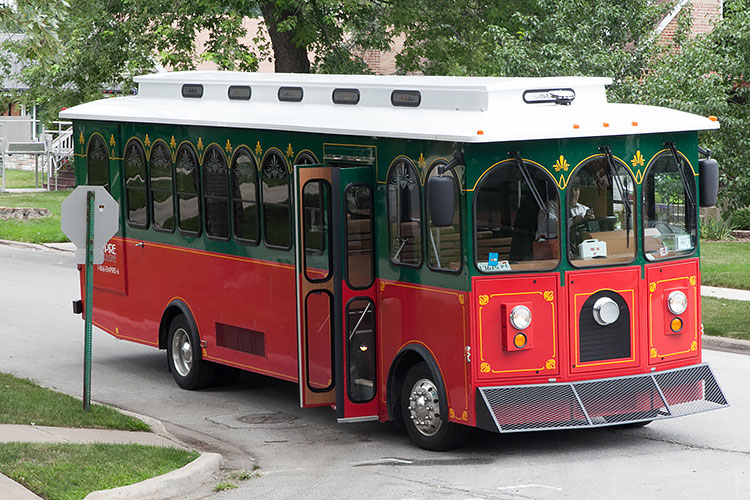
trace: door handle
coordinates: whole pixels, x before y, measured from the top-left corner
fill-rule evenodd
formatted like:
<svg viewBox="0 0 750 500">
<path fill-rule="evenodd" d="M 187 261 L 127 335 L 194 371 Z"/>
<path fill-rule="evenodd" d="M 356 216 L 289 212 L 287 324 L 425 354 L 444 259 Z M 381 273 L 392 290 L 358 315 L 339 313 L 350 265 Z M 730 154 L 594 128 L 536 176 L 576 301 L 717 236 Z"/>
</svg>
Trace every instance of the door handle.
<svg viewBox="0 0 750 500">
<path fill-rule="evenodd" d="M 137 247 L 144 247 L 144 242 L 139 242 L 134 245 Z"/>
</svg>

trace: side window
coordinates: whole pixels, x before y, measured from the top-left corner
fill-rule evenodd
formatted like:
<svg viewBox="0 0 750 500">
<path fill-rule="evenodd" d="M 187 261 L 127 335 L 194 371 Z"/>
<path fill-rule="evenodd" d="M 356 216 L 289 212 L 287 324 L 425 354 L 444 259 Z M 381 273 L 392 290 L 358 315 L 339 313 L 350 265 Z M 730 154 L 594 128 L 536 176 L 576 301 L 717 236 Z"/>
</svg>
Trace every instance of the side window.
<svg viewBox="0 0 750 500">
<path fill-rule="evenodd" d="M 329 182 L 322 180 L 310 180 L 303 186 L 302 203 L 305 253 L 304 268 L 307 279 L 314 282 L 321 282 L 327 280 L 330 275 L 332 266 L 330 250 L 330 201 L 331 197 Z"/>
<path fill-rule="evenodd" d="M 236 153 L 232 162 L 231 175 L 231 191 L 233 208 L 234 236 L 237 240 L 242 242 L 257 243 L 259 239 L 258 185 L 256 162 L 251 153 L 245 148 L 239 148 Z"/>
<path fill-rule="evenodd" d="M 558 215 L 560 205 L 558 191 L 554 182 L 542 168 L 530 162 L 519 164 L 511 159 L 499 163 L 482 177 L 474 192 L 474 234 L 476 265 L 480 271 L 488 273 L 551 269 L 559 264 L 559 226 Z"/>
<path fill-rule="evenodd" d="M 650 164 L 643 185 L 644 253 L 648 260 L 658 260 L 689 255 L 694 251 L 697 241 L 695 178 L 686 160 L 678 154 L 678 163 L 669 151 L 656 157 Z"/>
<path fill-rule="evenodd" d="M 149 223 L 147 178 L 145 153 L 139 141 L 135 140 L 131 140 L 126 146 L 124 158 L 125 176 L 125 183 L 127 210 L 127 222 L 131 227 L 142 228 L 147 228 Z"/>
<path fill-rule="evenodd" d="M 170 153 L 164 141 L 157 141 L 152 147 L 149 160 L 151 195 L 151 202 L 152 224 L 154 229 L 159 231 L 172 232 L 175 228 L 172 164 Z"/>
<path fill-rule="evenodd" d="M 453 222 L 451 226 L 443 227 L 433 226 L 429 217 L 427 217 L 428 230 L 426 243 L 428 250 L 428 266 L 432 270 L 455 272 L 461 268 L 461 258 L 462 254 L 461 241 L 460 196 L 460 182 L 455 173 L 455 169 L 443 174 L 453 177 L 455 182 Z M 438 166 L 446 164 L 443 160 L 432 165 L 427 176 L 438 176 Z"/>
<path fill-rule="evenodd" d="M 201 230 L 201 215 L 200 182 L 198 176 L 198 159 L 191 145 L 183 144 L 177 151 L 177 160 L 174 165 L 175 169 L 175 186 L 177 193 L 177 226 L 183 233 L 200 234 Z"/>
<path fill-rule="evenodd" d="M 106 144 L 101 135 L 96 134 L 91 137 L 88 145 L 87 158 L 87 162 L 88 184 L 104 186 L 110 192 L 109 165 L 109 158 Z"/>
<path fill-rule="evenodd" d="M 213 238 L 229 239 L 229 207 L 228 184 L 228 174 L 226 161 L 223 151 L 215 146 L 210 146 L 207 150 L 203 160 L 203 186 L 205 210 L 206 235 Z"/>
<path fill-rule="evenodd" d="M 408 158 L 399 158 L 390 167 L 387 180 L 389 243 L 389 252 L 391 261 L 397 264 L 419 267 L 422 262 L 422 230 L 421 207 L 421 188 L 419 176 L 413 163 Z"/>
<path fill-rule="evenodd" d="M 267 247 L 287 249 L 291 248 L 290 197 L 289 175 L 286 162 L 283 156 L 275 150 L 271 150 L 266 155 L 262 164 L 262 181 L 263 221 L 265 241 Z"/>
<path fill-rule="evenodd" d="M 346 224 L 345 228 L 346 234 L 346 276 L 349 287 L 355 289 L 368 288 L 372 284 L 374 277 L 373 241 L 372 200 L 372 190 L 368 185 L 355 184 L 347 187 L 345 194 L 346 210 Z"/>
</svg>

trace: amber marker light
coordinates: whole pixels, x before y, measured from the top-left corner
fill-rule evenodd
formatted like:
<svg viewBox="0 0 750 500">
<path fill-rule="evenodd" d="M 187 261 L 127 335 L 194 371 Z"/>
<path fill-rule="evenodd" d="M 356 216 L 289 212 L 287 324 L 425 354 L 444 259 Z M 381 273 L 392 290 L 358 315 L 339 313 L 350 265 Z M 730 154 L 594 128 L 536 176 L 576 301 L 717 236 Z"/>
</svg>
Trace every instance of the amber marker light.
<svg viewBox="0 0 750 500">
<path fill-rule="evenodd" d="M 527 343 L 527 338 L 525 334 L 519 332 L 514 336 L 513 343 L 514 341 L 514 346 L 519 349 L 523 348 Z"/>
<path fill-rule="evenodd" d="M 573 124 L 573 128 L 575 129 L 579 129 L 580 127 L 580 125 L 578 124 Z"/>
<path fill-rule="evenodd" d="M 716 116 L 712 115 L 711 115 L 707 117 L 709 120 L 714 122 L 718 121 L 718 118 Z"/>
<path fill-rule="evenodd" d="M 484 135 L 484 131 L 482 130 L 478 130 L 477 133 L 477 135 Z"/>
<path fill-rule="evenodd" d="M 632 126 L 636 127 L 637 125 L 638 127 L 638 122 L 636 121 L 632 121 Z"/>
<path fill-rule="evenodd" d="M 682 320 L 678 317 L 676 317 L 671 320 L 670 325 L 672 331 L 674 332 L 678 332 L 682 329 L 683 325 L 683 324 Z"/>
<path fill-rule="evenodd" d="M 603 127 L 607 128 L 607 126 L 608 128 L 610 124 L 608 122 L 604 122 L 603 125 Z"/>
</svg>

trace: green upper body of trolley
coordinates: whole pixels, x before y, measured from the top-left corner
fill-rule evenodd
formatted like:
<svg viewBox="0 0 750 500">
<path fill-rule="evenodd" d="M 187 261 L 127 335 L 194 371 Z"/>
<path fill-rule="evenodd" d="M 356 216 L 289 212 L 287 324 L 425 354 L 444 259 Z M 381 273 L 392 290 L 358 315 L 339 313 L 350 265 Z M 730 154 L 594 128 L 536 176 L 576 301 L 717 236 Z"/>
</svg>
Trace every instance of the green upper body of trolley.
<svg viewBox="0 0 750 500">
<path fill-rule="evenodd" d="M 130 141 L 138 141 L 148 159 L 157 142 L 173 155 L 187 143 L 203 169 L 208 150 L 223 152 L 228 170 L 239 150 L 252 155 L 261 177 L 265 158 L 271 152 L 286 161 L 287 181 L 291 182 L 293 166 L 303 152 L 311 155 L 313 162 L 326 163 L 327 149 L 344 144 L 374 156 L 376 277 L 467 291 L 473 276 L 523 272 L 558 272 L 562 274 L 581 265 L 571 253 L 580 242 L 572 242 L 568 218 L 571 188 L 582 181 L 588 162 L 598 159 L 608 176 L 609 212 L 598 218 L 610 217 L 619 232 L 632 229 L 632 258 L 586 262 L 586 266 L 644 265 L 654 259 L 646 254 L 644 226 L 654 222 L 653 215 L 644 222 L 644 181 L 655 161 L 678 154 L 678 167 L 691 175 L 670 176 L 690 184 L 695 199 L 688 203 L 685 194 L 672 201 L 693 212 L 696 227 L 699 198 L 697 130 L 717 127 L 712 121 L 684 113 L 636 106 L 609 111 L 606 99 L 599 105 L 606 79 L 553 79 L 535 80 L 405 77 L 364 77 L 190 73 L 144 78 L 141 84 L 160 84 L 132 99 L 159 104 L 135 113 L 110 98 L 67 110 L 63 116 L 74 119 L 77 183 L 106 184 L 124 208 L 120 236 L 291 264 L 294 260 L 291 220 L 288 245 L 269 244 L 263 227 L 254 242 L 237 241 L 231 228 L 227 238 L 210 237 L 206 232 L 161 231 L 128 223 L 124 173 L 125 150 Z M 557 200 L 558 226 L 555 236 L 533 234 L 533 241 L 548 240 L 559 249 L 559 259 L 544 266 L 517 267 L 504 244 L 520 211 L 536 217 L 551 198 Z M 443 175 L 454 178 L 454 218 L 449 226 L 434 226 L 427 203 L 429 178 L 440 177 L 438 166 L 449 164 L 457 152 L 462 154 L 462 162 Z M 198 109 L 183 116 L 164 105 L 174 101 L 174 106 L 194 107 L 198 101 L 184 92 L 185 85 L 206 81 L 206 88 L 222 88 L 216 95 L 224 101 L 201 123 Z M 482 194 L 494 177 L 505 179 L 493 193 L 515 186 L 512 203 L 496 222 L 482 219 L 492 195 Z M 107 175 L 89 173 L 91 137 L 106 144 Z M 663 258 L 698 255 L 697 228 L 691 239 L 689 251 L 672 252 L 660 233 L 655 235 L 665 251 Z M 321 94 L 327 97 L 294 112 L 295 103 L 283 100 L 299 87 L 310 100 Z M 247 102 L 235 103 L 227 89 L 246 81 L 254 97 Z M 221 110 L 234 104 L 249 105 L 243 118 L 221 120 Z M 282 115 L 291 109 L 300 125 L 268 118 L 264 127 L 262 115 L 276 109 Z M 358 103 L 335 102 L 336 89 L 358 89 Z M 623 198 L 629 198 L 630 222 L 626 222 Z M 576 99 L 593 101 L 576 112 Z M 522 208 L 520 196 L 538 194 Z M 523 169 L 534 178 L 529 182 L 517 173 Z M 333 113 L 316 123 L 316 113 Z M 484 240 L 492 240 L 495 248 L 483 248 Z M 504 98 L 516 100 L 503 109 Z M 618 176 L 627 186 L 616 186 Z M 633 117 L 622 123 L 629 111 Z"/>
</svg>

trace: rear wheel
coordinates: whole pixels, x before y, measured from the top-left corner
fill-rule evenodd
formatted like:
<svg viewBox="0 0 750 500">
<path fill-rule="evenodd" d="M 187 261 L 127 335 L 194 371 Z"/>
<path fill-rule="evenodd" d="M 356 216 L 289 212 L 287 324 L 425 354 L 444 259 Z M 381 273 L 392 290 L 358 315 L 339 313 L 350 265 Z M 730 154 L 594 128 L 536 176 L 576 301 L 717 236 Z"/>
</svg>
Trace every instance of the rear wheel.
<svg viewBox="0 0 750 500">
<path fill-rule="evenodd" d="M 447 416 L 442 413 L 440 409 L 441 395 L 433 375 L 425 363 L 419 363 L 411 368 L 404 379 L 401 397 L 401 412 L 407 433 L 414 443 L 421 448 L 436 451 L 447 450 L 461 446 L 465 438 L 467 427 L 449 422 Z"/>
<path fill-rule="evenodd" d="M 191 390 L 203 388 L 209 386 L 214 376 L 215 365 L 202 360 L 199 336 L 196 330 L 191 326 L 183 314 L 174 318 L 170 324 L 168 333 L 167 352 L 169 367 L 176 382 L 181 388 Z"/>
</svg>

